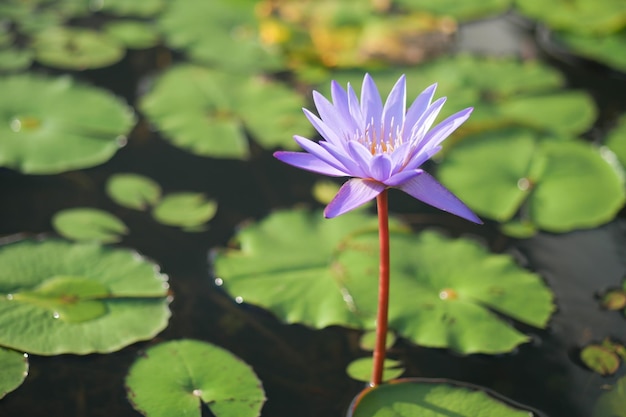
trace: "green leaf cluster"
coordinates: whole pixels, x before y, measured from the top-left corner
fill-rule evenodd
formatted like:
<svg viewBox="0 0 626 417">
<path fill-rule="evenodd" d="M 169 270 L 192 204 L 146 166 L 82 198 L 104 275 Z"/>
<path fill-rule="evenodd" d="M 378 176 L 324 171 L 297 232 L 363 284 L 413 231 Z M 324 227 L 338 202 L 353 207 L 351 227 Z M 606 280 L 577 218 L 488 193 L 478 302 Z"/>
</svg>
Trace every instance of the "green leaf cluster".
<svg viewBox="0 0 626 417">
<path fill-rule="evenodd" d="M 360 212 L 349 213 L 331 221 L 323 220 L 321 215 L 300 210 L 275 212 L 260 223 L 243 228 L 234 239 L 238 248 L 219 251 L 215 260 L 215 271 L 229 293 L 245 302 L 262 306 L 289 323 L 301 323 L 318 328 L 335 325 L 366 329 L 375 328 L 376 304 L 377 251 L 376 220 Z M 529 338 L 495 315 L 494 311 L 533 326 L 544 327 L 554 308 L 551 294 L 539 277 L 518 267 L 509 256 L 491 255 L 477 243 L 463 239 L 449 239 L 434 232 L 424 232 L 420 234 L 394 233 L 391 240 L 392 253 L 391 274 L 392 278 L 389 317 L 390 329 L 420 345 L 452 349 L 463 354 L 508 352 Z"/>
</svg>

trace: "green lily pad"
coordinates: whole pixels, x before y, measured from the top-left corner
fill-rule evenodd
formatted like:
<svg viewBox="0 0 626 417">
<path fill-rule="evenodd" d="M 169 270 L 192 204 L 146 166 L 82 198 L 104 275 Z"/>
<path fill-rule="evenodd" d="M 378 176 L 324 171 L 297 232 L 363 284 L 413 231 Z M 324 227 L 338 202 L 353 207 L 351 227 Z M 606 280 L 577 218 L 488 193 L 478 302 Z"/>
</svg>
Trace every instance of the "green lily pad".
<svg viewBox="0 0 626 417">
<path fill-rule="evenodd" d="M 626 417 L 626 377 L 622 377 L 612 386 L 610 390 L 602 395 L 596 404 L 591 417 Z"/>
<path fill-rule="evenodd" d="M 123 58 L 125 51 L 121 44 L 114 38 L 106 34 L 89 29 L 62 27 L 54 27 L 38 33 L 34 36 L 32 45 L 34 49 L 37 61 L 45 65 L 67 69 L 80 70 L 107 67 L 117 62 Z"/>
<path fill-rule="evenodd" d="M 29 367 L 27 355 L 16 351 L 0 347 L 0 368 L 3 372 L 0 372 L 0 399 L 10 392 L 14 390 L 21 385 L 28 374 Z"/>
<path fill-rule="evenodd" d="M 579 228 L 593 227 L 610 221 L 623 205 L 625 198 L 622 181 L 616 172 L 591 145 L 575 140 L 564 140 L 537 134 L 527 130 L 512 128 L 483 133 L 469 136 L 449 150 L 438 171 L 438 178 L 480 215 L 502 222 L 510 221 L 518 211 L 524 224 L 532 223 L 540 229 L 556 232 L 563 232 Z"/>
<path fill-rule="evenodd" d="M 461 0 L 439 0 L 435 2 L 427 0 L 397 0 L 398 4 L 402 5 L 410 9 L 419 12 L 428 12 L 437 15 L 441 15 L 450 16 L 462 21 L 467 20 L 480 18 L 505 12 L 510 8 L 512 0 L 490 0 L 477 2 Z"/>
<path fill-rule="evenodd" d="M 214 270 L 228 292 L 239 300 L 264 307 L 286 322 L 297 322 L 319 328 L 332 325 L 340 325 L 365 329 L 375 329 L 377 290 L 377 246 L 376 219 L 355 211 L 330 221 L 322 218 L 321 214 L 295 210 L 274 213 L 259 224 L 245 227 L 236 235 L 236 242 L 241 248 L 217 252 Z M 394 233 L 391 243 L 392 262 L 391 273 L 392 278 L 389 315 L 390 327 L 400 335 L 424 346 L 450 348 L 461 353 L 503 353 L 529 339 L 490 311 L 495 311 L 536 327 L 544 327 L 553 309 L 552 296 L 539 277 L 516 266 L 510 257 L 503 255 L 492 255 L 473 241 L 447 239 L 432 232 L 416 235 Z"/>
<path fill-rule="evenodd" d="M 249 154 L 247 131 L 251 134 L 254 140 L 265 148 L 285 147 L 292 148 L 296 147 L 291 135 L 295 133 L 305 135 L 311 131 L 310 123 L 302 114 L 301 109 L 305 104 L 303 98 L 280 84 L 258 77 L 242 76 L 191 65 L 180 65 L 169 70 L 158 80 L 152 91 L 141 99 L 140 107 L 146 115 L 173 144 L 196 154 L 210 157 L 246 159 Z"/>
<path fill-rule="evenodd" d="M 260 382 L 251 368 L 229 352 L 209 343 L 191 340 L 179 340 L 162 343 L 150 348 L 133 364 L 126 378 L 126 384 L 129 400 L 135 409 L 147 417 L 168 417 L 176 415 L 195 417 L 202 416 L 201 407 L 207 406 L 215 417 L 257 417 L 266 398 Z"/>
<path fill-rule="evenodd" d="M 497 316 L 494 311 L 535 327 L 544 328 L 554 308 L 551 293 L 539 276 L 522 269 L 509 256 L 491 254 L 476 242 L 466 239 L 450 239 L 430 230 L 417 235 L 395 234 L 391 241 L 391 283 L 389 309 L 389 326 L 400 335 L 422 346 L 448 348 L 463 354 L 480 353 L 494 354 L 510 351 L 520 344 L 529 341 L 528 337 Z M 378 243 L 376 237 L 363 235 L 351 239 L 337 257 L 337 263 L 343 266 L 340 272 L 348 294 L 352 297 L 358 313 L 374 318 L 376 305 L 376 289 L 372 282 L 376 275 Z"/>
<path fill-rule="evenodd" d="M 256 1 L 246 0 L 233 1 L 229 0 L 217 0 L 198 2 L 194 0 L 170 0 L 168 6 L 159 17 L 158 23 L 165 37 L 166 43 L 174 48 L 184 50 L 192 60 L 220 68 L 246 73 L 256 72 L 269 69 L 278 70 L 282 65 L 282 58 L 261 43 L 258 31 L 258 25 L 255 13 Z"/>
<path fill-rule="evenodd" d="M 113 243 L 121 241 L 121 236 L 128 232 L 127 226 L 119 219 L 115 216 L 107 212 L 94 208 L 80 207 L 78 208 L 66 209 L 56 213 L 52 219 L 53 226 L 58 233 L 64 237 L 72 240 L 83 241 L 90 241 L 106 243 Z"/>
<path fill-rule="evenodd" d="M 149 23 L 136 21 L 113 21 L 106 24 L 104 28 L 105 33 L 117 41 L 129 48 L 134 49 L 144 49 L 156 46 L 160 40 L 160 34 L 155 26 Z"/>
<path fill-rule="evenodd" d="M 626 56 L 623 52 L 626 47 L 626 29 L 616 33 L 596 36 L 588 34 L 583 34 L 572 32 L 557 32 L 554 36 L 557 42 L 564 44 L 574 54 L 602 63 L 619 71 L 626 72 Z"/>
<path fill-rule="evenodd" d="M 581 350 L 580 357 L 583 363 L 593 371 L 602 375 L 610 375 L 616 372 L 620 364 L 620 360 L 617 354 L 611 351 L 611 350 L 599 345 L 589 345 Z"/>
<path fill-rule="evenodd" d="M 30 174 L 50 174 L 97 165 L 110 159 L 125 142 L 124 136 L 134 124 L 135 119 L 132 110 L 122 102 L 105 91 L 73 82 L 69 77 L 51 78 L 34 75 L 25 74 L 6 77 L 0 80 L 0 90 L 7 99 L 0 101 L 0 113 L 2 117 L 0 125 L 0 166 L 6 166 Z"/>
<path fill-rule="evenodd" d="M 359 344 L 360 348 L 367 351 L 372 351 L 375 349 L 376 341 L 376 330 L 371 330 L 373 331 L 368 331 L 364 332 L 360 339 Z M 388 331 L 386 337 L 385 345 L 387 348 L 392 347 L 396 340 L 396 335 L 394 332 Z"/>
<path fill-rule="evenodd" d="M 92 10 L 105 12 L 121 16 L 151 17 L 162 11 L 166 4 L 166 0 L 146 0 L 138 1 L 116 0 L 91 0 L 90 6 Z"/>
<path fill-rule="evenodd" d="M 350 378 L 360 381 L 369 382 L 371 379 L 373 364 L 373 357 L 365 357 L 354 360 L 350 363 L 346 369 L 346 372 Z M 397 378 L 403 374 L 405 370 L 400 361 L 386 358 L 383 365 L 382 381 L 389 381 Z"/>
<path fill-rule="evenodd" d="M 487 392 L 474 387 L 466 387 L 445 382 L 439 380 L 431 381 L 417 379 L 413 380 L 408 379 L 388 384 L 383 384 L 368 390 L 358 396 L 353 403 L 347 417 L 485 417 L 534 417 L 532 412 L 506 403 Z"/>
<path fill-rule="evenodd" d="M 620 310 L 626 308 L 626 290 L 612 290 L 603 295 L 601 303 L 602 307 L 603 307 L 609 310 Z"/>
<path fill-rule="evenodd" d="M 455 56 L 437 59 L 424 64 L 406 73 L 407 79 L 407 96 L 410 101 L 429 85 L 437 82 L 437 96 L 447 96 L 447 101 L 439 118 L 440 120 L 464 108 L 475 107 L 472 115 L 463 125 L 462 130 L 469 132 L 487 130 L 513 125 L 520 125 L 551 132 L 576 135 L 588 131 L 597 117 L 597 111 L 593 100 L 587 93 L 573 91 L 563 92 L 564 80 L 558 71 L 537 61 L 522 61 L 512 58 L 487 58 L 463 54 Z M 389 91 L 401 73 L 400 69 L 370 71 L 381 91 Z M 344 85 L 349 81 L 357 87 L 362 76 L 353 71 L 343 71 L 332 74 L 332 78 L 337 80 Z"/>
<path fill-rule="evenodd" d="M 16 72 L 27 69 L 31 65 L 33 58 L 33 52 L 27 49 L 7 48 L 5 49 L 0 49 L 0 72 Z"/>
<path fill-rule="evenodd" d="M 552 1 L 549 8 L 542 0 L 516 0 L 516 7 L 517 11 L 535 20 L 539 20 L 552 29 L 567 30 L 580 33 L 588 33 L 605 34 L 617 31 L 624 28 L 626 20 L 626 8 L 621 0 L 560 0 Z"/>
<path fill-rule="evenodd" d="M 162 192 L 159 184 L 147 177 L 138 174 L 128 173 L 113 174 L 108 180 L 106 186 L 106 191 L 110 198 L 122 206 L 139 210 L 145 210 L 147 207 L 155 205 L 159 200 Z"/>
<path fill-rule="evenodd" d="M 615 128 L 610 132 L 605 141 L 605 145 L 615 154 L 620 163 L 621 163 L 622 167 L 626 167 L 626 115 L 624 115 L 619 119 Z"/>
<path fill-rule="evenodd" d="M 95 352 L 110 352 L 118 350 L 134 342 L 151 338 L 165 327 L 170 314 L 168 307 L 166 277 L 159 273 L 156 265 L 147 261 L 132 251 L 85 243 L 72 243 L 58 240 L 36 241 L 26 240 L 0 247 L 0 326 L 3 330 L 0 334 L 0 345 L 35 354 L 50 355 L 65 353 L 85 354 Z"/>
<path fill-rule="evenodd" d="M 312 194 L 315 200 L 322 204 L 326 204 L 330 203 L 340 189 L 340 185 L 337 183 L 330 180 L 321 179 L 315 182 L 312 189 Z"/>
<path fill-rule="evenodd" d="M 152 214 L 157 221 L 165 225 L 178 226 L 185 228 L 192 228 L 202 225 L 214 217 L 217 210 L 217 203 L 213 200 L 206 199 L 205 195 L 201 193 L 185 192 L 180 192 L 167 195 L 154 207 Z"/>
</svg>

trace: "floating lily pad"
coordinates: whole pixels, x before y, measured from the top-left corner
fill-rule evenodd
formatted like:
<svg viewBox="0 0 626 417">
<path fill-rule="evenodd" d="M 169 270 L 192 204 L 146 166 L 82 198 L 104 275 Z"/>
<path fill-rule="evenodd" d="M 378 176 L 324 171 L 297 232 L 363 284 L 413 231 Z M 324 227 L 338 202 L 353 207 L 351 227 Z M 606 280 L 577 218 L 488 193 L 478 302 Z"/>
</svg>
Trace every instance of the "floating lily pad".
<svg viewBox="0 0 626 417">
<path fill-rule="evenodd" d="M 155 205 L 159 200 L 161 196 L 161 188 L 158 183 L 147 177 L 138 174 L 128 173 L 113 174 L 106 183 L 106 193 L 117 203 L 125 207 L 144 211 L 147 207 Z"/>
<path fill-rule="evenodd" d="M 438 176 L 453 192 L 480 215 L 502 222 L 510 221 L 519 210 L 521 221 L 534 223 L 540 229 L 556 232 L 564 232 L 579 228 L 593 227 L 610 221 L 624 204 L 625 196 L 622 181 L 617 173 L 591 145 L 578 140 L 560 140 L 554 137 L 539 135 L 523 129 L 505 129 L 469 136 L 450 150 L 438 170 Z"/>
<path fill-rule="evenodd" d="M 373 351 L 375 347 L 376 341 L 376 330 L 366 331 L 361 337 L 359 343 L 361 349 L 369 351 Z M 396 336 L 394 332 L 388 331 L 386 337 L 385 343 L 387 348 L 392 347 L 396 340 Z"/>
<path fill-rule="evenodd" d="M 104 31 L 112 38 L 129 48 L 134 49 L 141 49 L 150 48 L 158 44 L 160 40 L 160 34 L 155 26 L 149 23 L 136 21 L 118 21 L 109 22 L 104 28 Z"/>
<path fill-rule="evenodd" d="M 626 48 L 626 29 L 616 33 L 598 36 L 568 32 L 557 32 L 554 36 L 557 42 L 563 43 L 569 49 L 571 53 L 602 63 L 619 71 L 626 72 L 626 56 L 623 52 Z"/>
<path fill-rule="evenodd" d="M 296 147 L 291 135 L 295 133 L 305 135 L 312 130 L 310 124 L 302 114 L 301 109 L 305 103 L 302 97 L 278 83 L 257 77 L 235 75 L 192 65 L 181 65 L 167 71 L 157 82 L 152 91 L 142 99 L 140 106 L 146 115 L 173 144 L 198 155 L 226 158 L 247 158 L 249 153 L 247 131 L 264 148 L 284 147 L 291 148 Z"/>
<path fill-rule="evenodd" d="M 367 382 L 371 380 L 373 365 L 373 357 L 363 357 L 365 358 L 360 358 L 353 361 L 347 367 L 346 372 L 350 378 L 360 381 Z M 389 381 L 397 378 L 403 374 L 405 370 L 400 361 L 391 359 L 385 359 L 383 367 L 382 381 Z"/>
<path fill-rule="evenodd" d="M 606 139 L 605 144 L 610 150 L 614 152 L 622 166 L 622 167 L 626 167 L 626 114 L 619 119 L 616 127 L 610 132 Z"/>
<path fill-rule="evenodd" d="M 168 194 L 155 206 L 152 213 L 154 218 L 159 222 L 166 225 L 179 226 L 188 229 L 192 229 L 202 225 L 214 217 L 217 210 L 217 203 L 213 200 L 206 199 L 205 195 L 201 193 L 185 192 Z"/>
<path fill-rule="evenodd" d="M 626 377 L 622 377 L 614 384 L 608 392 L 602 395 L 596 404 L 593 411 L 592 417 L 626 417 Z"/>
<path fill-rule="evenodd" d="M 25 49 L 7 48 L 5 49 L 0 49 L 0 72 L 15 72 L 23 70 L 27 68 L 31 65 L 33 59 L 33 55 L 32 51 Z"/>
<path fill-rule="evenodd" d="M 107 67 L 121 60 L 125 53 L 121 43 L 112 37 L 100 32 L 89 29 L 62 27 L 54 27 L 38 33 L 33 38 L 33 46 L 37 60 L 45 65 L 67 69 L 80 70 Z"/>
<path fill-rule="evenodd" d="M 127 226 L 119 219 L 115 216 L 105 211 L 93 208 L 80 207 L 60 211 L 55 214 L 52 219 L 52 223 L 56 231 L 62 236 L 72 240 L 83 241 L 90 241 L 106 243 L 112 243 L 121 241 L 121 236 L 128 232 Z"/>
<path fill-rule="evenodd" d="M 340 185 L 338 183 L 328 180 L 321 179 L 315 182 L 312 189 L 312 193 L 315 200 L 322 204 L 326 204 L 330 203 L 340 189 Z"/>
<path fill-rule="evenodd" d="M 316 212 L 292 211 L 275 213 L 261 223 L 243 228 L 235 238 L 241 249 L 218 252 L 215 261 L 215 271 L 231 295 L 246 302 L 264 307 L 285 321 L 302 323 L 319 328 L 334 325 L 371 329 L 375 327 L 378 269 L 376 219 L 354 212 L 329 221 Z M 390 327 L 400 335 L 424 346 L 450 348 L 461 353 L 499 353 L 511 350 L 529 339 L 495 315 L 492 310 L 537 327 L 544 327 L 553 309 L 552 296 L 539 277 L 516 266 L 510 257 L 503 255 L 491 255 L 477 243 L 463 239 L 451 240 L 432 232 L 416 235 L 396 233 L 392 239 L 391 292 L 389 316 Z"/>
<path fill-rule="evenodd" d="M 195 61 L 217 67 L 246 73 L 257 72 L 263 69 L 281 69 L 282 58 L 271 51 L 260 42 L 257 20 L 255 14 L 255 1 L 247 1 L 215 0 L 198 2 L 194 0 L 171 0 L 159 18 L 158 22 L 168 44 L 177 49 L 183 50 Z"/>
<path fill-rule="evenodd" d="M 626 290 L 611 290 L 602 296 L 601 306 L 609 310 L 620 310 L 626 308 Z"/>
<path fill-rule="evenodd" d="M 436 380 L 430 381 L 417 379 L 413 380 L 408 379 L 388 384 L 383 384 L 364 392 L 356 398 L 348 414 L 348 417 L 453 417 L 532 417 L 534 413 L 496 398 L 491 394 L 476 387 L 466 387 Z"/>
<path fill-rule="evenodd" d="M 549 8 L 542 0 L 517 0 L 515 5 L 518 12 L 531 18 L 542 22 L 552 29 L 568 30 L 580 33 L 588 33 L 605 34 L 617 31 L 624 28 L 626 20 L 626 9 L 622 0 L 560 0 L 552 1 Z"/>
<path fill-rule="evenodd" d="M 537 61 L 522 61 L 512 58 L 486 58 L 468 55 L 459 55 L 434 60 L 406 73 L 407 77 L 407 96 L 410 101 L 429 85 L 437 82 L 437 96 L 447 96 L 447 101 L 441 114 L 440 119 L 467 107 L 474 107 L 472 115 L 461 129 L 470 132 L 498 128 L 515 124 L 552 132 L 567 134 L 579 134 L 588 130 L 596 119 L 597 113 L 593 99 L 587 93 L 576 91 L 563 91 L 564 79 L 558 71 Z M 372 71 L 372 75 L 381 91 L 389 91 L 401 73 L 398 69 Z M 352 71 L 342 71 L 331 75 L 343 84 L 349 81 L 357 88 L 360 75 Z"/>
<path fill-rule="evenodd" d="M 511 6 L 512 0 L 490 0 L 477 2 L 462 0 L 439 0 L 435 2 L 427 0 L 397 0 L 398 4 L 402 5 L 412 10 L 419 12 L 427 12 L 439 15 L 451 16 L 459 20 L 467 20 L 480 18 L 505 12 Z"/>
<path fill-rule="evenodd" d="M 78 244 L 55 240 L 41 241 L 26 240 L 7 245 L 0 249 L 0 326 L 3 330 L 0 334 L 0 345 L 35 354 L 50 355 L 65 353 L 85 354 L 95 352 L 112 352 L 137 341 L 151 338 L 165 327 L 170 314 L 168 309 L 166 277 L 159 273 L 157 267 L 131 251 L 83 243 Z"/>
<path fill-rule="evenodd" d="M 610 375 L 615 373 L 619 367 L 620 361 L 618 355 L 609 349 L 599 345 L 589 345 L 581 350 L 580 357 L 583 363 L 593 371 L 602 375 Z"/>
<path fill-rule="evenodd" d="M 201 407 L 208 407 L 215 417 L 257 417 L 266 398 L 260 382 L 251 368 L 229 352 L 209 343 L 191 340 L 179 340 L 162 343 L 148 349 L 132 366 L 126 378 L 126 383 L 129 399 L 135 409 L 147 417 L 168 417 L 176 415 L 182 415 L 190 417 L 202 417 Z"/>
<path fill-rule="evenodd" d="M 29 365 L 27 355 L 16 351 L 0 347 L 0 368 L 3 372 L 0 372 L 0 399 L 10 392 L 14 390 L 21 385 L 28 374 Z"/>
<path fill-rule="evenodd" d="M 0 143 L 0 166 L 5 166 L 30 174 L 50 174 L 97 165 L 106 161 L 125 143 L 124 135 L 130 130 L 135 120 L 132 110 L 122 102 L 105 91 L 73 82 L 69 77 L 53 78 L 25 74 L 6 77 L 0 80 L 0 89 L 3 93 L 4 100 L 0 101 L 0 112 L 3 116 L 0 125 L 0 134 L 3 139 Z"/>
<path fill-rule="evenodd" d="M 166 4 L 166 0 L 146 0 L 138 1 L 116 0 L 91 0 L 91 9 L 93 10 L 105 12 L 121 16 L 127 16 L 150 17 L 162 11 Z"/>
</svg>

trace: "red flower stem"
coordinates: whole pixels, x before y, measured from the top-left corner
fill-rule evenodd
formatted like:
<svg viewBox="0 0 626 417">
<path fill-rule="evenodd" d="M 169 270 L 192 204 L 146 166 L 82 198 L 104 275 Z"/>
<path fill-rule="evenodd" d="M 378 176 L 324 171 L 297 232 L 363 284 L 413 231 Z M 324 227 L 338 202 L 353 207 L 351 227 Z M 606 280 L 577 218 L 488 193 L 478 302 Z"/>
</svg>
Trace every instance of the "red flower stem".
<svg viewBox="0 0 626 417">
<path fill-rule="evenodd" d="M 376 342 L 373 357 L 373 367 L 370 385 L 375 386 L 379 385 L 382 381 L 383 368 L 385 359 L 388 316 L 389 292 L 390 270 L 389 232 L 388 215 L 388 193 L 386 189 L 377 196 L 378 225 L 379 229 L 379 278 L 378 301 L 378 309 L 376 323 Z"/>
</svg>

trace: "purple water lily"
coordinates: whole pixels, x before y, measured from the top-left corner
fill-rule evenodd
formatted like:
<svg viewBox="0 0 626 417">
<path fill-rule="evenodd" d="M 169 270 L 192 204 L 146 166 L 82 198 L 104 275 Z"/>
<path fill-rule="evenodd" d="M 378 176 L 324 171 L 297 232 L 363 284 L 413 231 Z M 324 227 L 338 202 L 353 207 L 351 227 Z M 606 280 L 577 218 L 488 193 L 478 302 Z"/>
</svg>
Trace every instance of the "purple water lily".
<svg viewBox="0 0 626 417">
<path fill-rule="evenodd" d="M 454 114 L 430 129 L 445 101 L 445 97 L 432 102 L 436 84 L 426 88 L 406 111 L 406 82 L 404 74 L 394 85 L 384 105 L 374 81 L 368 74 L 364 76 L 360 102 L 349 83 L 346 91 L 334 80 L 331 85 L 332 103 L 315 90 L 312 97 L 320 117 L 304 108 L 305 115 L 323 138 L 318 143 L 297 135 L 293 138 L 306 152 L 277 151 L 274 155 L 278 159 L 296 167 L 330 176 L 345 176 L 354 177 L 346 182 L 325 209 L 324 214 L 327 218 L 335 217 L 358 207 L 375 198 L 386 188 L 397 188 L 428 204 L 476 223 L 483 223 L 467 206 L 430 175 L 419 167 L 441 149 L 440 144 L 466 120 L 473 109 L 468 108 Z"/>
</svg>

